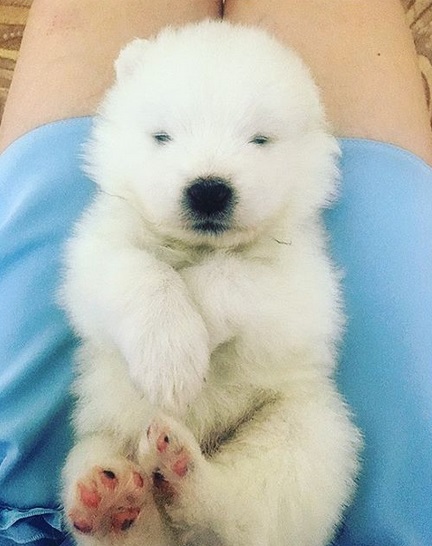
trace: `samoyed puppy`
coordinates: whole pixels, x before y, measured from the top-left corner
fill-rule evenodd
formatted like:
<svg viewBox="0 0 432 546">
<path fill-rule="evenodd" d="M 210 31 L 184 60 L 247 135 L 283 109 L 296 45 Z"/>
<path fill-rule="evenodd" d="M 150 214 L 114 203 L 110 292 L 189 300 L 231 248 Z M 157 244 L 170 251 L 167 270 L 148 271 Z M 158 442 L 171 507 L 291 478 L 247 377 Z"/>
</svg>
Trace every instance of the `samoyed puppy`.
<svg viewBox="0 0 432 546">
<path fill-rule="evenodd" d="M 152 40 L 135 40 L 122 51 L 116 63 L 116 80 L 100 107 L 86 151 L 87 172 L 97 185 L 96 197 L 79 222 L 68 246 L 62 302 L 81 341 L 75 394 L 77 399 L 74 421 L 77 440 L 64 469 L 64 501 L 66 517 L 79 546 L 166 546 L 170 545 L 271 546 L 315 546 L 328 544 L 354 489 L 359 435 L 332 378 L 342 323 L 338 275 L 329 258 L 320 213 L 336 196 L 338 144 L 328 130 L 317 89 L 301 60 L 262 30 L 207 21 L 177 29 L 167 28 Z"/>
</svg>

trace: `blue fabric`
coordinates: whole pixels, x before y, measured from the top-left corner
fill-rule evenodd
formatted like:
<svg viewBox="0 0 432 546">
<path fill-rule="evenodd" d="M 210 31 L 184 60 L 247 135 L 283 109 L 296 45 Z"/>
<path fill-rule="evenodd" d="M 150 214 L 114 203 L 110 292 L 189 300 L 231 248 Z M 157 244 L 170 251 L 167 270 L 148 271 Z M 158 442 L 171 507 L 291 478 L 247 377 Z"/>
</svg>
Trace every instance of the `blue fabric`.
<svg viewBox="0 0 432 546">
<path fill-rule="evenodd" d="M 349 323 L 343 349 L 339 377 L 340 388 L 355 411 L 358 423 L 365 434 L 364 464 L 356 502 L 348 514 L 345 526 L 336 544 L 342 546 L 432 546 L 432 169 L 411 154 L 395 147 L 362 140 L 344 140 L 343 145 L 343 183 L 340 204 L 327 214 L 336 259 L 345 271 L 344 286 Z"/>
<path fill-rule="evenodd" d="M 349 323 L 342 351 L 338 381 L 365 435 L 366 445 L 358 493 L 334 544 L 338 546 L 432 546 L 432 170 L 412 154 L 392 146 L 365 140 L 341 140 L 343 181 L 340 202 L 325 215 L 331 232 L 334 256 L 345 272 L 344 285 Z M 33 546 L 73 545 L 64 535 L 58 498 L 59 472 L 71 443 L 69 386 L 71 378 L 71 361 L 76 342 L 54 300 L 60 276 L 61 249 L 73 223 L 91 197 L 94 188 L 79 170 L 81 145 L 89 133 L 91 118 L 78 118 L 42 126 L 16 141 L 0 157 L 0 298 L 1 304 L 0 347 L 0 546 L 24 545 Z"/>
<path fill-rule="evenodd" d="M 69 423 L 71 402 L 68 392 L 72 375 L 71 362 L 75 343 L 65 319 L 55 303 L 55 292 L 58 285 L 62 246 L 75 220 L 89 200 L 93 187 L 79 170 L 79 156 L 81 144 L 90 127 L 90 119 L 75 119 L 44 126 L 16 141 L 0 157 L 0 300 L 1 304 L 0 349 L 0 546 L 18 543 L 35 546 L 49 546 L 61 543 L 62 531 L 58 496 L 60 471 L 71 444 L 71 429 Z"/>
</svg>

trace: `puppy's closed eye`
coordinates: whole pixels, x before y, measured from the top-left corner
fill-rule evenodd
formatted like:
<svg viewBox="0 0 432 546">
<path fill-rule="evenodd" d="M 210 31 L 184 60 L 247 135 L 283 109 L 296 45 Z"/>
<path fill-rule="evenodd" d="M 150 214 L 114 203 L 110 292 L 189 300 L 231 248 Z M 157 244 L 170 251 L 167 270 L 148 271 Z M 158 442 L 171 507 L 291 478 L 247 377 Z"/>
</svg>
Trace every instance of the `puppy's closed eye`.
<svg viewBox="0 0 432 546">
<path fill-rule="evenodd" d="M 272 138 L 268 136 L 260 134 L 257 134 L 248 142 L 259 146 L 265 146 L 271 143 L 272 142 Z"/>
<path fill-rule="evenodd" d="M 171 141 L 172 141 L 172 137 L 167 133 L 165 131 L 161 131 L 152 134 L 153 139 L 159 144 L 165 144 Z"/>
</svg>

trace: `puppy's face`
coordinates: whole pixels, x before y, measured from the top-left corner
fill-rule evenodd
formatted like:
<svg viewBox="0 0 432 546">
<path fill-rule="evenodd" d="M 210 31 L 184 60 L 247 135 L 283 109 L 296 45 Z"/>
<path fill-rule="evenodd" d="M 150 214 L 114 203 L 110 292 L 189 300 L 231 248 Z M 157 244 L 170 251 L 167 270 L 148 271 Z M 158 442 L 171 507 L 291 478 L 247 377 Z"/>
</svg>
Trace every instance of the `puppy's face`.
<svg viewBox="0 0 432 546">
<path fill-rule="evenodd" d="M 251 240 L 283 213 L 297 219 L 321 206 L 332 191 L 335 141 L 326 133 L 316 88 L 299 60 L 262 32 L 226 24 L 206 22 L 179 30 L 166 30 L 153 41 L 135 41 L 122 52 L 117 63 L 117 81 L 102 107 L 88 152 L 89 171 L 102 188 L 111 193 L 128 199 L 153 228 L 164 235 L 195 244 L 234 245 Z"/>
</svg>

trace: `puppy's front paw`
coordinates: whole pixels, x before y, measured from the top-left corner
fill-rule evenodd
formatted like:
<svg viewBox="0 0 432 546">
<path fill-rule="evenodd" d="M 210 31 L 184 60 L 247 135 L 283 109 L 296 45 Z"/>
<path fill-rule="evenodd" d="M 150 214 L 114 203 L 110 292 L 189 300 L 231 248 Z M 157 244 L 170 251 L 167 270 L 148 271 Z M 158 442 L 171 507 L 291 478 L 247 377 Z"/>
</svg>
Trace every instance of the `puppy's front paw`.
<svg viewBox="0 0 432 546">
<path fill-rule="evenodd" d="M 100 538 L 110 535 L 114 537 L 119 537 L 135 524 L 138 518 L 146 518 L 145 509 L 150 508 L 148 516 L 153 516 L 154 510 L 150 479 L 134 465 L 126 459 L 121 464 L 117 461 L 108 467 L 95 466 L 91 469 L 76 482 L 72 501 L 67 508 L 67 514 L 71 527 L 81 534 L 88 535 Z"/>
<path fill-rule="evenodd" d="M 165 313 L 161 311 L 153 321 L 151 325 L 147 324 L 130 342 L 124 351 L 128 363 L 131 378 L 141 391 L 145 393 L 151 403 L 170 411 L 183 411 L 203 387 L 208 370 L 210 357 L 208 335 L 203 322 L 197 313 L 192 316 L 185 314 L 181 317 L 172 310 Z"/>
</svg>

